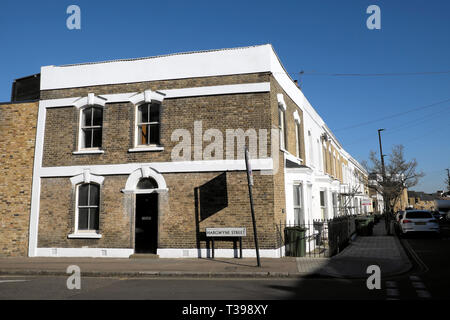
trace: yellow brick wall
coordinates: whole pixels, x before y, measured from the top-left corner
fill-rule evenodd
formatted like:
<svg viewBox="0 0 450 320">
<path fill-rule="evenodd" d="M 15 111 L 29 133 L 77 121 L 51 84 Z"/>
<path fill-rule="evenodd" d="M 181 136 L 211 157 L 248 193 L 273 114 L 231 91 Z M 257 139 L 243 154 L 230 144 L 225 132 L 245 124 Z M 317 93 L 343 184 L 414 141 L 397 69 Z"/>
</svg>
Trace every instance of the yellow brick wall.
<svg viewBox="0 0 450 320">
<path fill-rule="evenodd" d="M 24 103 L 6 104 L 0 105 L 0 166 L 1 170 L 0 177 L 0 256 L 26 256 L 28 251 L 28 241 L 30 206 L 31 206 L 31 193 L 36 127 L 37 120 L 38 102 Z"/>
</svg>

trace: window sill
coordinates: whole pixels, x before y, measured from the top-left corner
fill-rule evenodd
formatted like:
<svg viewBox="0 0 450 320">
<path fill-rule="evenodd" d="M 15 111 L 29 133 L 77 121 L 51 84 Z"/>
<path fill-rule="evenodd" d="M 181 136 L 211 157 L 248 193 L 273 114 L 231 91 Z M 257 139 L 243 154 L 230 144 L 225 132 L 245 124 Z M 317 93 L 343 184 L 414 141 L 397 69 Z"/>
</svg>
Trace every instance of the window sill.
<svg viewBox="0 0 450 320">
<path fill-rule="evenodd" d="M 137 147 L 130 149 L 128 149 L 128 152 L 144 152 L 159 151 L 163 151 L 164 149 L 164 147 L 160 146 L 149 146 L 147 147 Z"/>
<path fill-rule="evenodd" d="M 72 152 L 72 154 L 76 155 L 89 154 L 103 154 L 104 152 L 104 150 L 95 149 L 93 150 L 81 150 Z"/>
<path fill-rule="evenodd" d="M 70 239 L 81 239 L 85 238 L 94 239 L 99 239 L 103 236 L 102 235 L 97 233 L 91 232 L 87 233 L 89 232 L 83 233 L 80 232 L 78 233 L 69 234 L 68 237 Z"/>
</svg>

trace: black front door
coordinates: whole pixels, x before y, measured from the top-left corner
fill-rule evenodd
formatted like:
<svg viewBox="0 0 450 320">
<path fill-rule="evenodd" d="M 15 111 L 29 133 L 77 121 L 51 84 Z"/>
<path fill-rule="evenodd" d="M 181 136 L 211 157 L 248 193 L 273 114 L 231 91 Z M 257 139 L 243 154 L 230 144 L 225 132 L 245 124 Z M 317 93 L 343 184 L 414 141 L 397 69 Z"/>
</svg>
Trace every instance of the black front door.
<svg viewBox="0 0 450 320">
<path fill-rule="evenodd" d="M 135 253 L 156 253 L 157 247 L 158 216 L 158 193 L 152 193 L 148 194 L 136 194 L 136 210 L 135 233 Z"/>
</svg>

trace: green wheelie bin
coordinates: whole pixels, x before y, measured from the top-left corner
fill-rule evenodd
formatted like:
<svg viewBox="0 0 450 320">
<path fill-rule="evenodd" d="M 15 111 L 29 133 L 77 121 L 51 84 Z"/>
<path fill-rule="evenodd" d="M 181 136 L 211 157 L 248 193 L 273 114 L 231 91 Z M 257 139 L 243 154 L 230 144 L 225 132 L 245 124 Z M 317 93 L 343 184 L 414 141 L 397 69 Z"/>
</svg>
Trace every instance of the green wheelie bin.
<svg viewBox="0 0 450 320">
<path fill-rule="evenodd" d="M 293 227 L 285 227 L 285 244 L 286 256 L 300 257 L 304 257 L 306 254 L 306 241 L 305 236 L 307 228 L 297 226 Z"/>
</svg>

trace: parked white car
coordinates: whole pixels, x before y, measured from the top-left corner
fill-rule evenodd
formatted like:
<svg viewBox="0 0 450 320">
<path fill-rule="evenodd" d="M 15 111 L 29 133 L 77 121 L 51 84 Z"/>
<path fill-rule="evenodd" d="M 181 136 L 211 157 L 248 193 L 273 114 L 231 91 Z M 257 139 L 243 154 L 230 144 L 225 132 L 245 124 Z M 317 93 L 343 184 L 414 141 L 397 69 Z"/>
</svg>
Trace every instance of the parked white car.
<svg viewBox="0 0 450 320">
<path fill-rule="evenodd" d="M 439 233 L 439 224 L 437 220 L 433 216 L 430 211 L 422 210 L 406 210 L 399 220 L 399 229 L 401 234 L 405 234 L 415 232 L 428 232 Z"/>
</svg>

